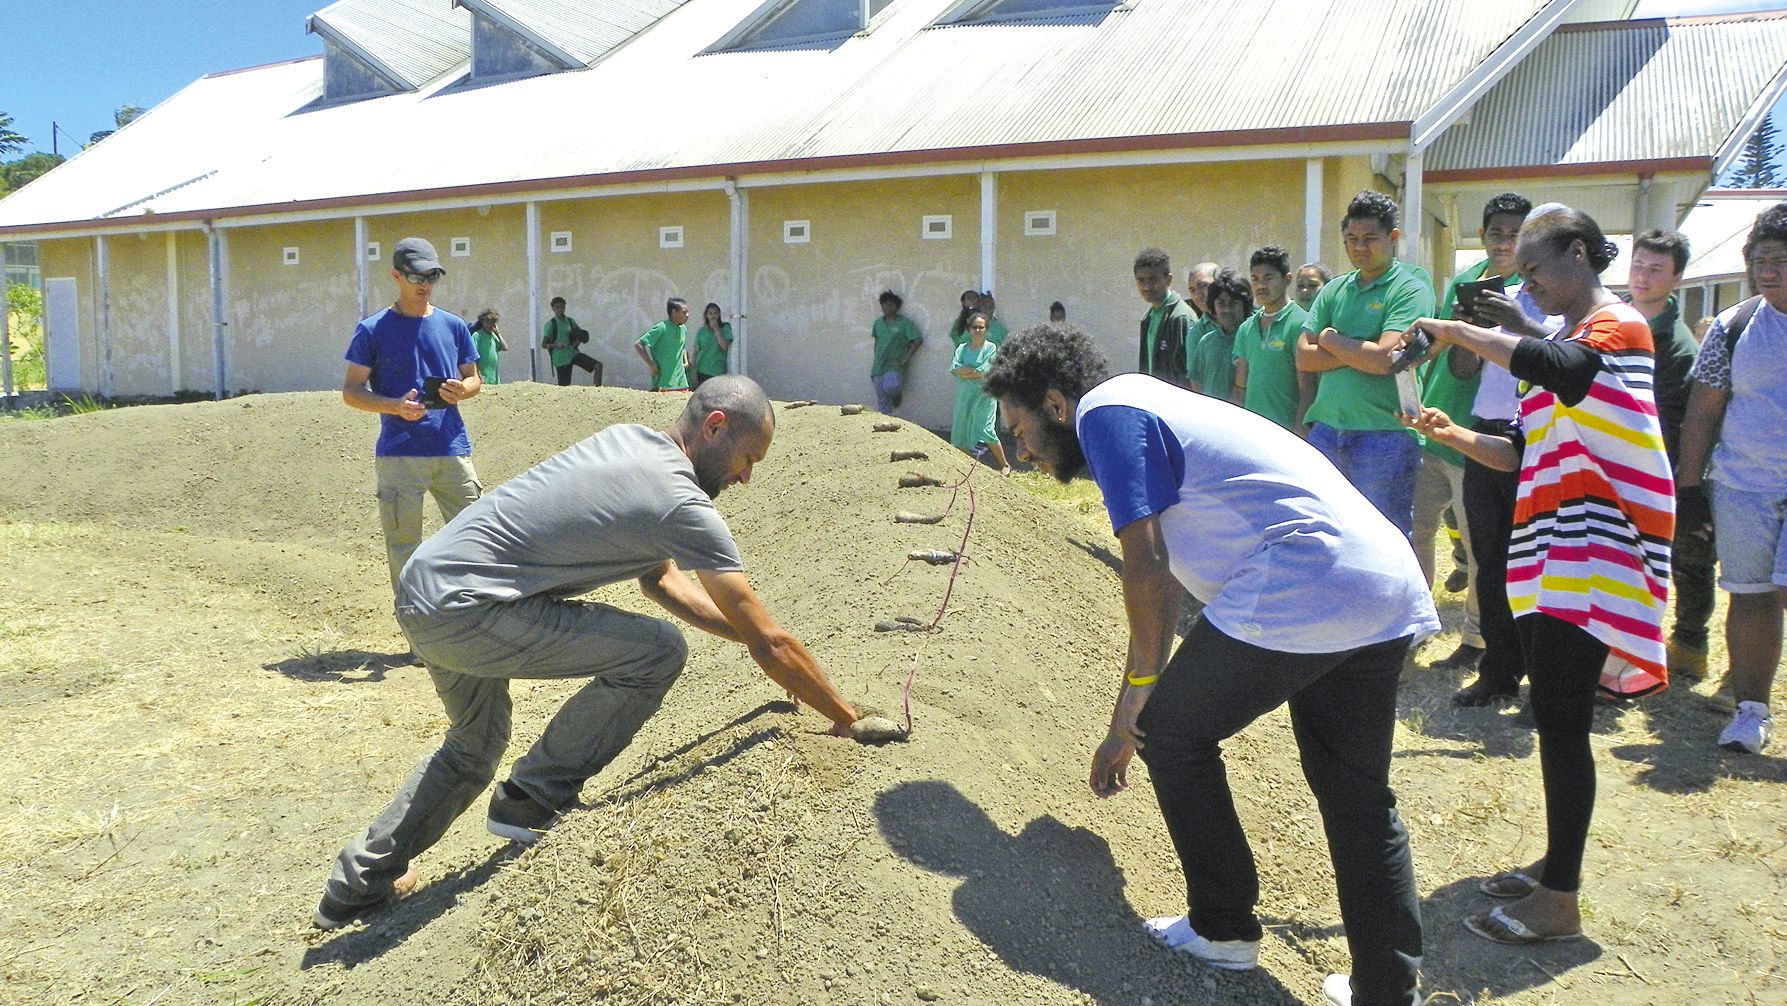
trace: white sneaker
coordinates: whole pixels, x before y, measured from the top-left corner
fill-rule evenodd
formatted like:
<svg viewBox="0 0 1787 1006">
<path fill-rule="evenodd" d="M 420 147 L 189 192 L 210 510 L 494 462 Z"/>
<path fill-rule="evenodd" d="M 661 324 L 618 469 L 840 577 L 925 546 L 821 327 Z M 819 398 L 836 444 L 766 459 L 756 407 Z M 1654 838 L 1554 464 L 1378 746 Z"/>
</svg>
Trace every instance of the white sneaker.
<svg viewBox="0 0 1787 1006">
<path fill-rule="evenodd" d="M 1352 1006 L 1352 991 L 1350 985 L 1350 976 L 1345 974 L 1329 974 L 1324 981 L 1323 992 L 1326 1002 L 1332 1006 Z"/>
<path fill-rule="evenodd" d="M 1736 714 L 1718 737 L 1718 746 L 1732 751 L 1759 754 L 1772 737 L 1773 720 L 1767 706 L 1759 702 L 1745 701 L 1738 703 Z"/>
<path fill-rule="evenodd" d="M 1151 918 L 1144 925 L 1154 938 L 1169 949 L 1188 953 L 1208 965 L 1225 970 L 1241 971 L 1254 969 L 1258 964 L 1259 941 L 1232 940 L 1228 941 L 1211 941 L 1197 934 L 1186 916 Z"/>
</svg>

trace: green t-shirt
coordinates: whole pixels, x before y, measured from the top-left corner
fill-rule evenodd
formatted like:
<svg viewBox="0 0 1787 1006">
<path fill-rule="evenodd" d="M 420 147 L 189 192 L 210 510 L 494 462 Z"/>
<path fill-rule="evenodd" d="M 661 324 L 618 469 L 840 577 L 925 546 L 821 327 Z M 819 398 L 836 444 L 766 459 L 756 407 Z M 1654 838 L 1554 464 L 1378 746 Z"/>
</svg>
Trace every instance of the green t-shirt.
<svg viewBox="0 0 1787 1006">
<path fill-rule="evenodd" d="M 641 336 L 637 343 L 646 348 L 658 370 L 658 376 L 653 385 L 653 390 L 684 390 L 689 387 L 684 358 L 686 350 L 686 325 L 678 325 L 666 320 L 658 323 Z"/>
<path fill-rule="evenodd" d="M 913 324 L 902 315 L 895 315 L 891 320 L 884 316 L 875 320 L 872 325 L 873 352 L 870 377 L 878 377 L 889 372 L 898 370 L 903 366 L 908 348 L 921 342 L 922 338 Z"/>
<path fill-rule="evenodd" d="M 1235 336 L 1224 332 L 1212 321 L 1207 327 L 1200 323 L 1199 328 L 1205 329 L 1197 338 L 1196 344 L 1187 349 L 1187 377 L 1199 387 L 1206 396 L 1229 401 L 1235 381 Z"/>
<path fill-rule="evenodd" d="M 549 348 L 551 364 L 555 367 L 569 365 L 579 350 L 569 342 L 572 330 L 581 327 L 568 315 L 562 319 L 555 317 L 548 319 L 542 328 L 542 346 Z"/>
<path fill-rule="evenodd" d="M 1430 276 L 1420 267 L 1395 259 L 1387 271 L 1368 285 L 1359 286 L 1357 270 L 1329 282 L 1316 297 L 1303 328 L 1314 334 L 1331 327 L 1347 338 L 1376 341 L 1386 331 L 1405 331 L 1417 318 L 1434 315 L 1436 304 Z M 1321 422 L 1340 431 L 1406 430 L 1397 419 L 1398 401 L 1394 378 L 1388 375 L 1371 375 L 1347 366 L 1321 373 L 1316 397 L 1305 417 L 1307 422 Z"/>
<path fill-rule="evenodd" d="M 1187 376 L 1193 376 L 1192 369 L 1193 358 L 1204 337 L 1218 328 L 1208 313 L 1198 315 L 1189 302 L 1185 302 L 1185 310 L 1192 318 L 1187 331 L 1184 347 Z"/>
<path fill-rule="evenodd" d="M 1001 344 L 1010 332 L 1007 327 L 995 317 L 990 317 L 988 323 L 987 340 L 995 345 Z"/>
<path fill-rule="evenodd" d="M 1452 374 L 1448 360 L 1450 352 L 1467 352 L 1461 349 L 1449 349 L 1423 366 L 1418 373 L 1423 405 L 1441 410 L 1458 422 L 1468 424 L 1481 379 L 1481 371 L 1467 379 L 1461 379 Z M 1454 276 L 1449 282 L 1441 301 L 1438 317 L 1449 320 L 1456 317 L 1457 287 L 1463 283 L 1479 281 L 1488 273 L 1490 262 L 1486 259 Z M 1424 443 L 1425 451 L 1450 465 L 1463 467 L 1465 457 L 1455 449 L 1430 438 Z M 1518 276 L 1504 277 L 1504 287 L 1519 282 Z"/>
<path fill-rule="evenodd" d="M 714 332 L 704 324 L 698 330 L 696 340 L 695 368 L 697 373 L 708 376 L 718 376 L 728 373 L 728 349 L 722 349 Z M 721 333 L 729 347 L 732 342 L 733 336 L 730 324 L 721 322 Z"/>
<path fill-rule="evenodd" d="M 1233 352 L 1236 359 L 1246 361 L 1248 374 L 1243 407 L 1288 429 L 1294 429 L 1299 401 L 1299 387 L 1295 361 L 1296 347 L 1308 314 L 1294 301 L 1288 301 L 1275 317 L 1268 331 L 1260 330 L 1264 311 L 1258 310 L 1240 326 L 1235 339 Z"/>
<path fill-rule="evenodd" d="M 499 383 L 499 376 L 497 338 L 495 334 L 479 328 L 472 331 L 471 335 L 473 346 L 479 355 L 477 368 L 483 383 L 487 385 L 495 385 Z"/>
</svg>

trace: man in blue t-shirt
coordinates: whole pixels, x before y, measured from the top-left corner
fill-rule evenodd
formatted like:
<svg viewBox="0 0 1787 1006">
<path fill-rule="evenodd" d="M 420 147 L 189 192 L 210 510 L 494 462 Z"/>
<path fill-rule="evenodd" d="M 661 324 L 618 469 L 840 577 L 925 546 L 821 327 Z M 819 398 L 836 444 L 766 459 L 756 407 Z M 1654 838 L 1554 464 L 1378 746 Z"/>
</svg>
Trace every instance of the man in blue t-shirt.
<svg viewBox="0 0 1787 1006">
<path fill-rule="evenodd" d="M 1330 1003 L 1414 1006 L 1423 934 L 1407 839 L 1388 780 L 1399 674 L 1413 637 L 1440 628 L 1432 598 L 1407 540 L 1316 448 L 1262 416 L 1138 373 L 1105 379 L 1105 361 L 1083 332 L 1049 326 L 1026 331 L 1006 341 L 983 385 L 999 401 L 1024 458 L 1065 482 L 1086 469 L 1098 483 L 1123 553 L 1122 583 L 1129 624 L 1129 653 L 1109 731 L 1093 758 L 1089 782 L 1096 795 L 1110 798 L 1127 787 L 1127 766 L 1139 749 L 1186 877 L 1188 912 L 1146 922 L 1155 940 L 1220 969 L 1245 970 L 1256 967 L 1262 931 L 1256 913 L 1258 874 L 1229 790 L 1219 744 L 1287 700 L 1306 778 L 1321 808 L 1353 962 L 1352 975 L 1331 975 L 1323 989 Z M 1207 605 L 1175 653 L 1171 651 L 1181 586 Z"/>
<path fill-rule="evenodd" d="M 435 286 L 445 274 L 432 243 L 412 236 L 396 243 L 391 274 L 398 289 L 395 303 L 358 323 L 348 349 L 342 394 L 347 406 L 381 415 L 381 427 L 375 450 L 378 500 L 393 591 L 404 565 L 421 542 L 423 495 L 432 493 L 446 523 L 480 495 L 481 488 L 470 460 L 471 444 L 457 404 L 477 395 L 483 386 L 469 329 L 463 319 L 429 304 Z"/>
</svg>

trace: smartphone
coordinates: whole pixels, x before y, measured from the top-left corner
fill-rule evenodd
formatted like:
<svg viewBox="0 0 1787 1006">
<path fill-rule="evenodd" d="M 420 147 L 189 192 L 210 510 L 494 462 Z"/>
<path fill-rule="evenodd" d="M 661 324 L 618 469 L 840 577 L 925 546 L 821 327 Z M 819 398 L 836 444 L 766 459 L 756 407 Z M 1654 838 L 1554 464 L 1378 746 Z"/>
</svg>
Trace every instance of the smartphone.
<svg viewBox="0 0 1787 1006">
<path fill-rule="evenodd" d="M 1505 278 L 1498 276 L 1487 276 L 1477 281 L 1459 283 L 1455 288 L 1454 316 L 1461 320 L 1474 323 L 1473 310 L 1479 294 L 1488 291 L 1500 292 L 1505 286 Z"/>
<path fill-rule="evenodd" d="M 440 388 L 447 378 L 437 377 L 423 377 L 423 391 L 420 401 L 429 410 L 446 408 L 450 405 L 440 397 Z"/>
</svg>

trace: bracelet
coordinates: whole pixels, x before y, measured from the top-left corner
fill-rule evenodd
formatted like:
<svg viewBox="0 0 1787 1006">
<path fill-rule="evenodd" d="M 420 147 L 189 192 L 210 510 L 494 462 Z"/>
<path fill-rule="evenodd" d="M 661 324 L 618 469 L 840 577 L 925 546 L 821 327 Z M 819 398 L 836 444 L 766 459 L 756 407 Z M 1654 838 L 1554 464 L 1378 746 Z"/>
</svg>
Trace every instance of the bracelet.
<svg viewBox="0 0 1787 1006">
<path fill-rule="evenodd" d="M 1129 685 L 1139 687 L 1151 685 L 1155 684 L 1159 679 L 1159 675 L 1155 674 L 1139 678 L 1134 676 L 1126 675 L 1126 680 Z"/>
</svg>

